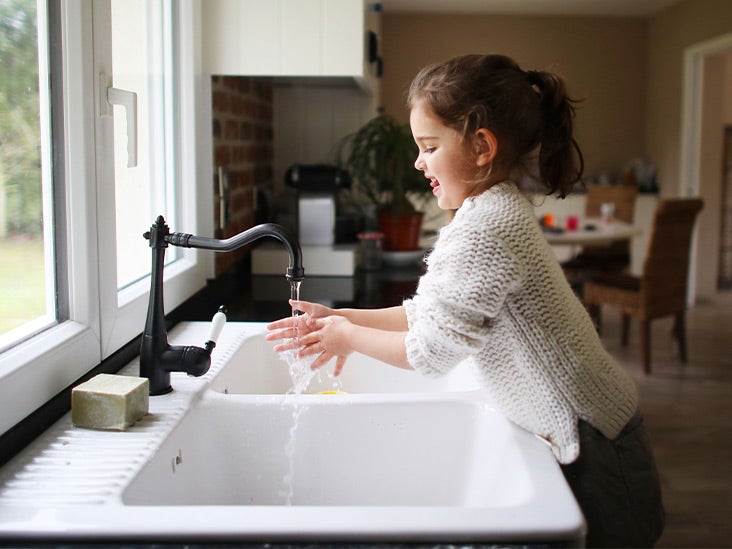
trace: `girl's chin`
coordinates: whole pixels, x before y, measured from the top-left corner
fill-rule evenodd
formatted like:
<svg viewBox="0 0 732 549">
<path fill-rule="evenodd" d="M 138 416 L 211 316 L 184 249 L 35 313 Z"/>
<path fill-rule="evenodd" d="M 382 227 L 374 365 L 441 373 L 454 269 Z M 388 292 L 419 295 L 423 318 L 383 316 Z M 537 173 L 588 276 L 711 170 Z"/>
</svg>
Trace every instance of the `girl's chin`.
<svg viewBox="0 0 732 549">
<path fill-rule="evenodd" d="M 437 204 L 440 209 L 446 210 L 450 210 L 456 208 L 452 204 L 453 201 L 449 199 L 446 195 L 441 192 L 436 194 Z"/>
</svg>

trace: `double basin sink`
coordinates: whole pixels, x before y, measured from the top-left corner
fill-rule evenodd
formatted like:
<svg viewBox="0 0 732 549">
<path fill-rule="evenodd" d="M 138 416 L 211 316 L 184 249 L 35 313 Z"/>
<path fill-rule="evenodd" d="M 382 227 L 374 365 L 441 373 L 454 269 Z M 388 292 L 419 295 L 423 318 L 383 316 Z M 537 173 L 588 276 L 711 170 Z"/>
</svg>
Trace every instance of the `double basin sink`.
<svg viewBox="0 0 732 549">
<path fill-rule="evenodd" d="M 354 354 L 337 380 L 321 369 L 302 394 L 294 394 L 288 365 L 264 338 L 264 324 L 229 323 L 221 338 L 230 342 L 216 349 L 211 371 L 199 380 L 173 373 L 174 393 L 191 393 L 185 409 L 117 493 L 113 508 L 105 508 L 116 517 L 106 531 L 123 540 L 134 535 L 145 539 L 219 541 L 304 541 L 363 542 L 557 543 L 581 546 L 585 523 L 549 447 L 496 412 L 464 363 L 444 378 L 431 379 Z M 188 323 L 183 332 L 188 343 L 194 333 L 208 329 L 203 323 Z M 171 396 L 151 397 L 151 420 L 154 424 L 156 404 Z M 147 428 L 144 420 L 129 431 Z"/>
</svg>

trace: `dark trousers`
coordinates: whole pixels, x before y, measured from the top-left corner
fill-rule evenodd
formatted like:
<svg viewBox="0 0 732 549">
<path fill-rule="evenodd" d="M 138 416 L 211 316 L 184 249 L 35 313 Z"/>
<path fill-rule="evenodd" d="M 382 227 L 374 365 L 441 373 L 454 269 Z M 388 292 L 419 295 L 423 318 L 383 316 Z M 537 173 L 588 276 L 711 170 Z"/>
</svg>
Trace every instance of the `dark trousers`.
<svg viewBox="0 0 732 549">
<path fill-rule="evenodd" d="M 637 412 L 615 440 L 608 440 L 602 433 L 584 421 L 579 421 L 580 455 L 575 462 L 561 467 L 584 515 L 588 530 L 586 540 L 587 547 L 652 547 L 660 537 L 663 531 L 665 520 L 658 473 L 641 414 Z"/>
</svg>

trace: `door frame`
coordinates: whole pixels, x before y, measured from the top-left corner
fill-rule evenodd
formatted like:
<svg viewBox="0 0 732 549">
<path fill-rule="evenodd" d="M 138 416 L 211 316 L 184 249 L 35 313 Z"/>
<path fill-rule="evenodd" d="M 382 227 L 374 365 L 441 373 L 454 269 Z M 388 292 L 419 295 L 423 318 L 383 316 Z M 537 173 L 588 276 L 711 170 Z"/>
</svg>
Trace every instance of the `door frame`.
<svg viewBox="0 0 732 549">
<path fill-rule="evenodd" d="M 732 32 L 688 47 L 684 50 L 683 86 L 680 159 L 679 176 L 679 196 L 686 197 L 698 195 L 700 191 L 700 174 L 702 127 L 704 61 L 707 56 L 732 52 Z M 697 251 L 699 247 L 696 233 L 692 242 L 691 259 L 687 297 L 687 304 L 693 305 L 696 299 Z"/>
</svg>

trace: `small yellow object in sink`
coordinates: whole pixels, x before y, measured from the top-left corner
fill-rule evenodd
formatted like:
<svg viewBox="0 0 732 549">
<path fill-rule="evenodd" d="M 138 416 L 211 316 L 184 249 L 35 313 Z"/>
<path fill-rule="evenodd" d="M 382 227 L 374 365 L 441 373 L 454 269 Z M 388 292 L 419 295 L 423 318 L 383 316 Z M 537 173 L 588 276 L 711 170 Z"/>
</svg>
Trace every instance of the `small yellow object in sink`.
<svg viewBox="0 0 732 549">
<path fill-rule="evenodd" d="M 342 395 L 349 394 L 345 392 L 338 390 L 325 390 L 327 391 L 322 391 L 317 394 L 326 395 Z"/>
</svg>

